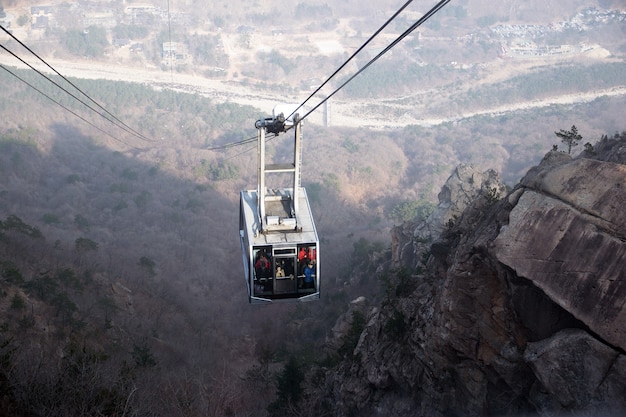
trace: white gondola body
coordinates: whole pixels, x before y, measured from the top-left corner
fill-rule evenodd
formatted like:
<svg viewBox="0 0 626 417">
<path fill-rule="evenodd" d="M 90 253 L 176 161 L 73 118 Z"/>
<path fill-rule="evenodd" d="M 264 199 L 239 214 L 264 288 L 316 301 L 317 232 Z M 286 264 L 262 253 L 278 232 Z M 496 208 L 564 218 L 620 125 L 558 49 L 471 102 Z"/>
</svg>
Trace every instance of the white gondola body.
<svg viewBox="0 0 626 417">
<path fill-rule="evenodd" d="M 256 190 L 240 191 L 240 236 L 244 273 L 250 303 L 268 303 L 280 301 L 312 301 L 320 298 L 320 274 L 319 241 L 306 191 L 300 184 L 300 121 L 289 125 L 294 131 L 293 163 L 271 164 L 265 162 L 265 131 L 286 131 L 285 126 L 275 122 L 280 119 L 275 117 L 270 119 L 262 119 L 257 122 L 258 136 L 258 182 Z M 292 187 L 284 188 L 267 188 L 266 175 L 287 173 L 292 175 Z"/>
</svg>

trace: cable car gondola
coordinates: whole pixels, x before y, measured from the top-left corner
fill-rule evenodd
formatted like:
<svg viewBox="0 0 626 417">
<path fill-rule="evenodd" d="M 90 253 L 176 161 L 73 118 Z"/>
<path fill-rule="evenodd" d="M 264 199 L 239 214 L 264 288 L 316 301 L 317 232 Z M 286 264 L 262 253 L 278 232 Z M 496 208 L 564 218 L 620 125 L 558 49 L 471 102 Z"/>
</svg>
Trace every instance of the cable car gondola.
<svg viewBox="0 0 626 417">
<path fill-rule="evenodd" d="M 244 270 L 249 300 L 252 303 L 268 303 L 282 301 L 312 301 L 320 298 L 320 283 L 319 242 L 306 191 L 300 184 L 301 144 L 301 121 L 297 114 L 286 117 L 277 105 L 273 112 L 273 117 L 258 120 L 255 124 L 257 131 L 257 146 L 258 180 L 256 189 L 240 191 L 240 237 Z M 294 133 L 293 148 L 293 162 L 285 163 L 266 163 L 266 133 L 277 135 L 292 129 Z M 271 188 L 267 186 L 266 177 L 272 174 L 286 174 L 291 177 L 291 187 Z"/>
</svg>

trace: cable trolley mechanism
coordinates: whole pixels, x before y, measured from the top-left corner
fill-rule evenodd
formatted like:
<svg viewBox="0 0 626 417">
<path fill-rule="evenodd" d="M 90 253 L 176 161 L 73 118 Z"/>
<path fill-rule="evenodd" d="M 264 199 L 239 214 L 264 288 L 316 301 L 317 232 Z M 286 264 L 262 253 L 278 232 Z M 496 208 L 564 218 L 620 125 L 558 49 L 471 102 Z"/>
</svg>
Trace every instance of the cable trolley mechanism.
<svg viewBox="0 0 626 417">
<path fill-rule="evenodd" d="M 285 117 L 285 113 L 290 114 L 280 106 L 275 106 L 272 117 L 257 120 L 255 124 L 257 131 L 257 157 L 258 173 L 257 189 L 240 192 L 240 237 L 245 278 L 250 303 L 262 303 L 280 301 L 307 301 L 320 299 L 319 242 L 306 191 L 300 184 L 301 150 L 301 129 L 302 121 L 297 114 Z M 293 129 L 293 160 L 287 163 L 266 163 L 266 133 L 277 135 Z M 285 174 L 291 179 L 291 186 L 272 188 L 267 185 L 270 176 L 277 178 L 273 174 Z"/>
</svg>

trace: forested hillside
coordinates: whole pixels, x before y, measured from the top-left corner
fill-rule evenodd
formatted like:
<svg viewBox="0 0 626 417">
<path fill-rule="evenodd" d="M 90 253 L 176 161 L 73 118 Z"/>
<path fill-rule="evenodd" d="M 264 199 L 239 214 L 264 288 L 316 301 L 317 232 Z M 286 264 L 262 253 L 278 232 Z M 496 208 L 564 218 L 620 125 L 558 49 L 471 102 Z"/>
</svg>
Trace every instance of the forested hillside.
<svg viewBox="0 0 626 417">
<path fill-rule="evenodd" d="M 362 293 L 376 297 L 381 284 L 374 273 L 350 278 L 350 266 L 389 244 L 384 232 L 392 224 L 428 212 L 443 181 L 459 161 L 498 167 L 511 179 L 559 141 L 552 131 L 568 125 L 559 108 L 541 114 L 541 123 L 527 123 L 538 115 L 529 112 L 505 117 L 485 118 L 429 129 L 412 127 L 390 132 L 323 128 L 307 124 L 303 173 L 322 240 L 323 302 L 296 306 L 251 307 L 246 302 L 237 237 L 237 190 L 254 187 L 254 152 L 205 150 L 207 146 L 219 145 L 253 133 L 251 109 L 234 105 L 219 105 L 198 96 L 154 91 L 147 87 L 105 82 L 84 82 L 84 87 L 156 141 L 144 141 L 119 133 L 120 141 L 76 123 L 72 117 L 6 74 L 2 80 L 7 92 L 0 104 L 7 121 L 2 134 L 1 173 L 3 359 L 8 411 L 27 408 L 36 414 L 63 415 L 79 408 L 95 412 L 131 407 L 137 415 L 155 412 L 165 416 L 187 407 L 195 412 L 210 406 L 219 415 L 229 408 L 235 415 L 269 402 L 275 389 L 270 376 L 293 354 L 306 361 L 321 360 L 324 336 L 349 299 Z M 613 111 L 619 102 L 608 99 L 565 110 L 586 136 L 614 122 Z M 54 392 L 55 385 L 68 392 L 65 403 Z"/>
<path fill-rule="evenodd" d="M 353 299 L 365 294 L 373 304 L 385 297 L 390 283 L 375 270 L 389 255 L 391 227 L 425 217 L 432 211 L 442 186 L 460 162 L 498 171 L 504 183 L 512 186 L 551 149 L 567 150 L 555 133 L 576 126 L 583 139 L 573 153 L 623 129 L 624 87 L 623 21 L 605 20 L 620 1 L 598 1 L 602 14 L 584 14 L 584 28 L 546 35 L 541 31 L 557 22 L 577 22 L 586 5 L 579 1 L 481 2 L 473 0 L 453 2 L 424 31 L 378 62 L 335 98 L 336 118 L 327 127 L 307 119 L 304 124 L 302 183 L 306 187 L 321 242 L 322 300 L 316 303 L 251 306 L 247 301 L 238 235 L 239 190 L 256 188 L 256 144 L 220 148 L 255 136 L 254 121 L 271 113 L 270 101 L 299 101 L 353 51 L 394 8 L 374 2 L 230 2 L 207 7 L 204 1 L 182 1 L 147 22 L 131 21 L 121 2 L 90 2 L 82 9 L 54 0 L 56 23 L 46 28 L 34 28 L 29 2 L 3 0 L 2 5 L 14 18 L 11 29 L 45 57 L 67 65 L 78 64 L 107 73 L 150 76 L 138 82 L 95 79 L 89 70 L 69 79 L 124 123 L 113 123 L 29 69 L 17 69 L 0 55 L 0 398 L 0 416 L 132 415 L 137 416 L 238 416 L 297 415 L 287 408 L 297 396 L 300 415 L 332 415 L 332 407 L 322 410 L 307 407 L 321 369 L 331 368 L 355 346 L 364 323 L 356 321 L 334 353 L 325 349 L 331 329 Z M 577 46 L 561 56 L 532 58 L 502 54 L 501 46 L 513 44 L 496 30 L 532 21 L 532 50 L 570 43 Z M 185 45 L 194 65 L 174 66 L 163 57 L 163 45 L 171 40 Z M 117 24 L 105 30 L 87 21 L 104 13 Z M 280 156 L 283 140 L 280 136 L 269 143 L 269 156 Z M 142 45 L 141 53 L 114 43 L 123 38 Z M 401 33 L 409 17 L 395 25 L 392 33 Z M 161 12 L 167 9 L 167 1 L 154 1 Z M 412 17 L 431 4 L 420 3 Z M 50 77 L 60 85 L 68 85 L 57 75 Z M 7 38 L 2 43 L 16 48 L 16 42 Z M 537 13 L 540 3 L 551 13 Z"/>
</svg>

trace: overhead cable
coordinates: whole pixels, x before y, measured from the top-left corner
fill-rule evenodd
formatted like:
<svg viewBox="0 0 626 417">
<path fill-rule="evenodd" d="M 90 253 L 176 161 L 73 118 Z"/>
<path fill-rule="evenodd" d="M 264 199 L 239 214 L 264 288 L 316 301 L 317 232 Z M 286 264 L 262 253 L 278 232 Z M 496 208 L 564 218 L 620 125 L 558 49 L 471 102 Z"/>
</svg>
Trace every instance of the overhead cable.
<svg viewBox="0 0 626 417">
<path fill-rule="evenodd" d="M 315 95 L 334 77 L 353 59 L 383 30 L 410 4 L 414 0 L 409 0 L 399 9 L 374 33 L 339 67 L 316 89 L 293 111 L 286 119 L 290 118 L 301 108 Z"/>
<path fill-rule="evenodd" d="M 133 129 L 105 108 L 67 78 L 60 73 L 45 60 L 37 54 L 5 28 L 0 25 L 1 29 L 10 36 L 24 48 L 42 62 L 55 73 L 89 100 L 116 121 L 117 123 L 113 122 L 103 115 L 56 83 L 12 52 L 5 47 L 1 45 L 0 46 L 5 50 L 45 78 L 74 98 L 88 107 L 93 111 L 99 114 L 113 124 L 131 134 L 145 141 L 154 142 L 154 140 L 147 137 Z"/>
<path fill-rule="evenodd" d="M 451 1 L 449 0 L 442 0 L 406 30 L 384 49 L 354 74 L 351 76 L 336 89 L 319 103 L 306 113 L 301 119 L 304 119 L 339 91 L 347 84 L 390 50 L 418 27 L 420 26 L 448 3 Z"/>
<path fill-rule="evenodd" d="M 117 141 L 125 145 L 138 149 L 138 148 L 127 143 L 107 132 L 75 112 L 54 99 L 21 77 L 4 66 L 5 65 L 0 64 L 0 68 L 1 68 L 13 76 L 33 89 L 48 99 L 62 108 L 80 119 L 108 136 Z"/>
<path fill-rule="evenodd" d="M 116 126 L 124 130 L 128 133 L 133 133 L 122 126 L 121 126 L 109 119 L 90 105 L 75 95 L 43 73 L 37 69 L 20 57 L 2 45 L 0 45 L 0 49 L 1 48 L 16 58 L 44 78 L 66 93 L 79 102 L 88 108 L 102 117 L 108 122 L 112 123 Z"/>
<path fill-rule="evenodd" d="M 227 161 L 238 157 L 248 152 L 250 152 L 258 148 L 257 147 L 256 145 L 251 147 L 250 147 L 240 152 L 225 158 L 223 160 Z M 256 138 L 255 139 L 256 141 Z"/>
<path fill-rule="evenodd" d="M 213 147 L 205 148 L 207 150 L 217 150 L 226 149 L 232 147 L 246 144 L 251 143 L 257 141 L 257 136 L 254 136 L 243 140 Z M 271 135 L 273 136 L 268 136 L 266 140 L 270 141 L 277 137 L 279 135 L 275 134 Z"/>
<path fill-rule="evenodd" d="M 450 0 L 441 0 L 432 8 L 399 36 L 390 44 L 355 73 L 351 76 L 336 89 L 300 118 L 302 121 L 338 92 L 357 76 L 364 71 L 410 34 L 418 27 L 429 19 L 442 8 L 450 2 Z M 302 102 L 286 119 L 291 118 L 300 109 L 316 94 L 360 52 L 386 27 L 413 1 L 409 0 L 372 35 L 367 40 L 364 44 L 360 47 L 336 70 L 332 73 L 330 77 Z M 256 138 L 250 138 L 244 140 L 235 142 L 225 145 L 208 148 L 210 150 L 217 150 L 250 143 Z M 294 127 L 290 126 L 285 129 L 285 132 Z"/>
<path fill-rule="evenodd" d="M 255 136 L 243 140 L 222 145 L 206 148 L 204 149 L 209 150 L 218 150 L 225 149 L 236 146 L 242 145 L 253 142 L 257 140 L 257 136 Z"/>
</svg>

